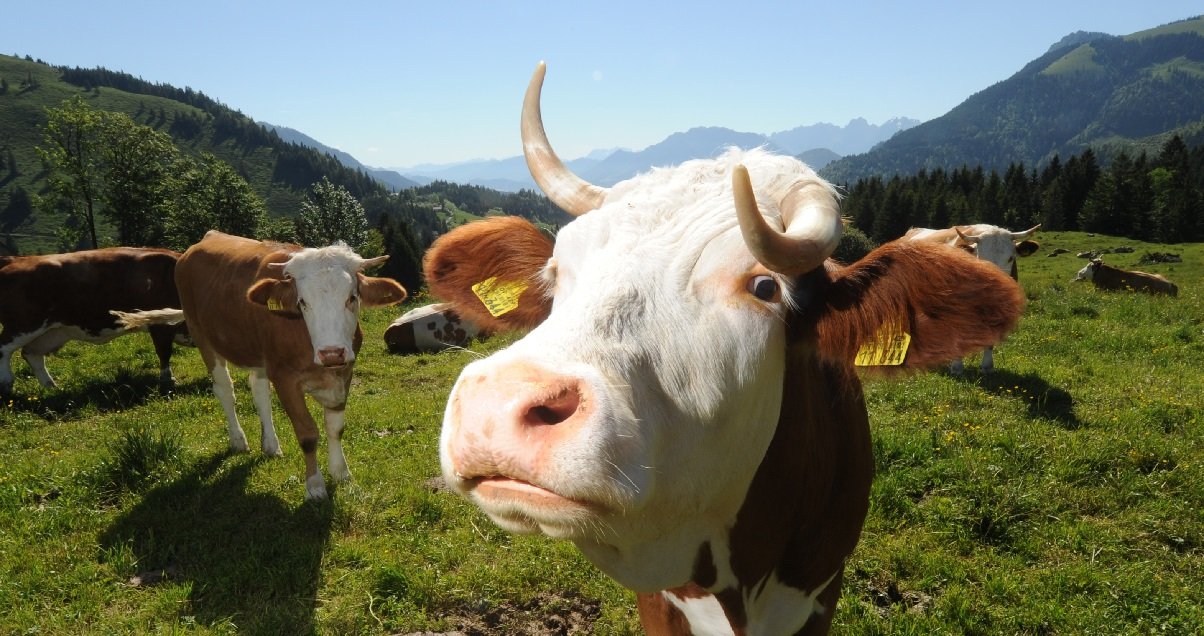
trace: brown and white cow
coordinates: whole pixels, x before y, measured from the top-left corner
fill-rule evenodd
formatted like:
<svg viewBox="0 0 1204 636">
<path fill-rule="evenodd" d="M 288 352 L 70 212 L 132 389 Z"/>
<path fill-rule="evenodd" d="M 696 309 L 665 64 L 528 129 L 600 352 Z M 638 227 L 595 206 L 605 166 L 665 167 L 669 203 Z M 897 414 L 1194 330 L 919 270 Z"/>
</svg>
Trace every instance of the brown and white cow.
<svg viewBox="0 0 1204 636">
<path fill-rule="evenodd" d="M 1009 273 L 1013 280 L 1018 280 L 1017 256 L 1028 257 L 1038 250 L 1040 244 L 1028 239 L 1041 227 L 1041 223 L 1023 232 L 1015 232 L 989 224 L 973 224 L 942 229 L 912 228 L 903 236 L 905 240 L 934 242 L 964 249 L 974 254 L 977 258 L 992 263 L 1002 271 Z M 989 373 L 994 370 L 993 347 L 987 347 L 984 351 L 981 366 L 982 371 Z M 951 365 L 952 372 L 959 375 L 964 371 L 963 361 L 958 357 Z"/>
<path fill-rule="evenodd" d="M 1091 281 L 1098 289 L 1139 291 L 1154 294 L 1166 294 L 1172 296 L 1177 296 L 1179 287 L 1162 275 L 1136 271 L 1123 270 L 1106 264 L 1100 259 L 1094 259 L 1079 271 L 1073 281 Z"/>
<path fill-rule="evenodd" d="M 453 348 L 461 348 L 467 345 L 472 338 L 484 334 L 475 324 L 462 318 L 449 306 L 443 303 L 436 303 L 412 309 L 393 321 L 385 330 L 384 337 L 388 350 L 393 353 L 407 354 L 425 352 L 437 352 Z"/>
<path fill-rule="evenodd" d="M 0 256 L 0 395 L 10 394 L 14 380 L 11 365 L 13 355 L 18 349 L 43 387 L 56 386 L 45 365 L 45 355 L 56 352 L 71 339 L 101 344 L 132 331 L 122 327 L 110 312 L 176 308 L 180 306 L 173 275 L 179 253 L 164 249 L 117 247 L 58 254 L 31 256 Z M 148 328 L 159 359 L 161 386 L 169 386 L 173 381 L 170 364 L 174 339 L 185 340 L 186 332 L 183 326 L 158 325 Z"/>
<path fill-rule="evenodd" d="M 867 414 L 854 362 L 901 361 L 901 368 L 929 367 L 1000 340 L 1016 323 L 1025 300 L 1017 285 L 998 269 L 942 244 L 896 241 L 845 267 L 826 260 L 838 244 L 841 222 L 833 189 L 800 161 L 759 150 L 730 150 L 720 157 L 652 171 L 603 190 L 570 173 L 547 143 L 538 109 L 544 69 L 540 64 L 528 88 L 522 123 L 525 157 L 538 184 L 554 202 L 577 217 L 551 241 L 521 218 L 491 218 L 459 227 L 437 240 L 424 259 L 431 292 L 483 327 L 533 329 L 510 347 L 465 367 L 448 398 L 440 444 L 443 477 L 504 529 L 570 539 L 600 569 L 639 594 L 640 617 L 648 633 L 745 634 L 819 634 L 828 631 L 840 590 L 844 563 L 858 541 L 867 510 L 873 463 Z"/>
<path fill-rule="evenodd" d="M 236 414 L 232 381 L 226 362 L 249 369 L 249 384 L 262 427 L 261 448 L 266 455 L 282 455 L 272 420 L 270 383 L 292 423 L 305 460 L 307 499 L 325 499 L 326 486 L 315 456 L 319 432 L 306 406 L 305 395 L 311 395 L 323 408 L 328 451 L 328 469 L 335 480 L 350 478 L 341 443 L 345 411 L 354 363 L 363 338 L 358 320 L 360 308 L 393 304 L 404 300 L 406 291 L 393 279 L 368 277 L 360 271 L 385 261 L 387 256 L 364 260 L 343 243 L 317 249 L 260 241 L 210 231 L 180 257 L 175 275 L 182 305 L 182 316 L 162 311 L 124 316 L 129 325 L 184 319 L 214 381 L 214 390 L 225 412 L 232 449 L 245 452 L 249 446 Z"/>
</svg>

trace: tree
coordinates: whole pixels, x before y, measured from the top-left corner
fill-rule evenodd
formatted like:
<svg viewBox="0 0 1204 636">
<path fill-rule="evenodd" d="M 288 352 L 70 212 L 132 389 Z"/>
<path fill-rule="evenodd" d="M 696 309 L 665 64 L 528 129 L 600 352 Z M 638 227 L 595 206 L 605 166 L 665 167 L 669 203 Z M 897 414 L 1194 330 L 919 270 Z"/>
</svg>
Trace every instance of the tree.
<svg viewBox="0 0 1204 636">
<path fill-rule="evenodd" d="M 44 135 L 46 147 L 36 149 L 46 168 L 49 195 L 39 199 L 39 206 L 45 210 L 66 209 L 69 216 L 81 222 L 93 248 L 99 246 L 96 228 L 96 211 L 102 179 L 101 159 L 103 143 L 100 133 L 103 124 L 101 115 L 85 103 L 81 97 L 75 96 L 58 108 L 50 108 Z"/>
<path fill-rule="evenodd" d="M 116 225 L 120 244 L 138 246 L 161 246 L 165 239 L 166 228 L 164 220 L 169 208 L 172 176 L 170 171 L 177 163 L 178 152 L 167 135 L 149 127 L 136 124 L 129 117 L 119 113 L 105 113 L 102 136 L 105 140 L 102 154 L 104 159 L 102 195 L 106 214 Z"/>
<path fill-rule="evenodd" d="M 358 252 L 363 249 L 368 238 L 368 223 L 363 207 L 345 187 L 335 185 L 324 177 L 313 185 L 311 197 L 301 203 L 301 208 L 295 222 L 297 238 L 302 245 L 313 247 L 322 247 L 341 240 Z"/>
<path fill-rule="evenodd" d="M 232 167 L 211 154 L 203 153 L 199 161 L 182 156 L 174 170 L 179 176 L 173 183 L 172 201 L 167 228 L 168 246 L 181 250 L 198 241 L 211 229 L 249 238 L 262 238 L 268 224 L 266 206 L 249 185 Z"/>
</svg>

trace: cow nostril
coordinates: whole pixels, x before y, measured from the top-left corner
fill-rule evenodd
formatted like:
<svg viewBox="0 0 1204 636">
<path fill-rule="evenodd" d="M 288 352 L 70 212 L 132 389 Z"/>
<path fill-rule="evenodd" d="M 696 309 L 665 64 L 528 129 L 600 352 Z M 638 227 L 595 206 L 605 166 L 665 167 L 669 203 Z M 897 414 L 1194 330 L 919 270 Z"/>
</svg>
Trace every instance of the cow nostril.
<svg viewBox="0 0 1204 636">
<path fill-rule="evenodd" d="M 523 417 L 526 423 L 536 425 L 554 425 L 566 421 L 580 409 L 580 397 L 576 390 L 566 390 L 561 393 L 529 408 Z"/>
</svg>

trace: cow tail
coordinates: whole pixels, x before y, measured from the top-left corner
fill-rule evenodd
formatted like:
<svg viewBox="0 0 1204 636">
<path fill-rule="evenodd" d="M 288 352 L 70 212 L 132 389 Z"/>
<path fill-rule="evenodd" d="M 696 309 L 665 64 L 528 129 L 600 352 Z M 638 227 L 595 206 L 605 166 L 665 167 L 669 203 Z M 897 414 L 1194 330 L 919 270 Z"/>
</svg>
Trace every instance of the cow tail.
<svg viewBox="0 0 1204 636">
<path fill-rule="evenodd" d="M 132 330 L 144 328 L 154 325 L 174 325 L 183 322 L 185 318 L 183 309 L 161 309 L 128 313 L 114 310 L 109 312 L 118 319 L 118 324 L 125 329 Z"/>
</svg>

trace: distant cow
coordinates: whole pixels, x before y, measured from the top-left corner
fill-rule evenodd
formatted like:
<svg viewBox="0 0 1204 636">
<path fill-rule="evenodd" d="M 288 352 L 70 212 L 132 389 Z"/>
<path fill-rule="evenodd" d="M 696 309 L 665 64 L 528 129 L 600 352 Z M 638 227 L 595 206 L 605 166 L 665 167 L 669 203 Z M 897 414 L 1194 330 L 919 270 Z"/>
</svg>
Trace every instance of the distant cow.
<svg viewBox="0 0 1204 636">
<path fill-rule="evenodd" d="M 1092 281 L 1097 288 L 1108 290 L 1126 290 L 1139 291 L 1154 294 L 1165 294 L 1176 297 L 1179 291 L 1176 285 L 1161 275 L 1137 271 L 1126 271 L 1107 265 L 1099 259 L 1094 259 L 1077 273 L 1073 281 Z"/>
<path fill-rule="evenodd" d="M 119 247 L 39 256 L 0 256 L 0 394 L 10 394 L 14 380 L 11 367 L 12 356 L 18 348 L 43 387 L 56 385 L 45 364 L 45 355 L 56 352 L 71 339 L 100 344 L 133 331 L 119 325 L 110 310 L 131 311 L 180 307 L 173 274 L 179 254 L 170 250 Z M 184 326 L 159 325 L 148 328 L 160 363 L 160 382 L 169 387 L 173 379 L 169 363 L 175 338 L 185 338 Z"/>
<path fill-rule="evenodd" d="M 1039 243 L 1027 239 L 1040 228 L 1040 224 L 1021 232 L 1014 232 L 989 224 L 974 224 L 941 229 L 912 228 L 903 236 L 905 240 L 935 242 L 971 251 L 977 258 L 994 264 L 1002 271 L 1010 274 L 1013 280 L 1018 280 L 1017 256 L 1026 257 L 1038 251 Z M 985 372 L 993 371 L 993 347 L 986 347 L 980 369 Z M 960 375 L 964 369 L 962 359 L 957 359 L 950 365 L 953 373 Z"/>
<path fill-rule="evenodd" d="M 844 565 L 858 540 L 867 511 L 874 463 L 866 408 L 854 364 L 930 367 L 997 341 L 1015 325 L 1025 300 L 1017 285 L 998 269 L 944 245 L 902 241 L 890 242 L 845 268 L 829 260 L 843 230 L 834 189 L 800 161 L 761 150 L 730 150 L 718 158 L 658 169 L 603 189 L 570 173 L 548 144 L 539 114 L 542 63 L 528 88 L 522 116 L 523 149 L 535 180 L 554 203 L 577 217 L 551 241 L 521 217 L 496 217 L 460 226 L 436 240 L 423 262 L 432 294 L 453 304 L 460 314 L 489 329 L 533 328 L 512 346 L 466 366 L 449 396 L 440 444 L 444 480 L 507 530 L 569 539 L 601 570 L 637 593 L 642 624 L 650 634 L 820 634 L 828 631 L 840 593 Z"/>
<path fill-rule="evenodd" d="M 328 470 L 339 481 L 350 477 L 341 444 L 345 410 L 354 363 L 363 338 L 358 319 L 360 308 L 393 304 L 405 299 L 406 291 L 393 279 L 366 277 L 360 271 L 385 261 L 387 256 L 364 260 L 344 244 L 318 248 L 257 241 L 212 231 L 180 257 L 176 275 L 183 312 L 152 312 L 123 316 L 127 324 L 136 325 L 186 319 L 193 339 L 214 380 L 214 389 L 227 418 L 231 448 L 245 452 L 249 446 L 236 415 L 232 381 L 226 361 L 250 370 L 249 384 L 262 426 L 261 448 L 266 455 L 282 455 L 272 421 L 270 381 L 292 424 L 305 458 L 307 499 L 325 499 L 327 489 L 316 459 L 318 432 L 304 400 L 307 393 L 323 406 L 328 449 Z"/>
<path fill-rule="evenodd" d="M 462 347 L 481 332 L 477 326 L 471 322 L 463 319 L 446 303 L 437 303 L 413 309 L 392 322 L 385 330 L 384 337 L 389 352 L 405 354 L 423 352 L 435 352 L 455 347 Z"/>
</svg>

